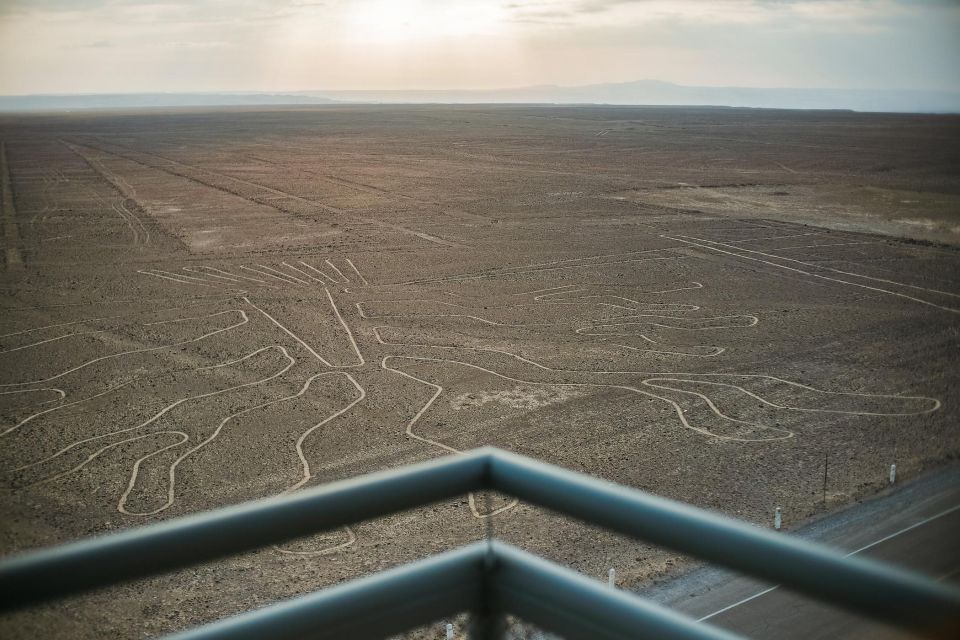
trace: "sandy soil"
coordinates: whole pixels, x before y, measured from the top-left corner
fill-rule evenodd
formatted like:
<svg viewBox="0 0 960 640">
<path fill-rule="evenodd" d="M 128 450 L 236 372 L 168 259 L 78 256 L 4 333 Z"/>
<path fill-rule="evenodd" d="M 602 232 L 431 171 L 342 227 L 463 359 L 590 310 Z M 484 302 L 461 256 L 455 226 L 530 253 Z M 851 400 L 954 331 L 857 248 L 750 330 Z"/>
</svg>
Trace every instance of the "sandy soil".
<svg viewBox="0 0 960 640">
<path fill-rule="evenodd" d="M 823 510 L 823 468 L 828 459 L 827 507 L 851 502 L 882 488 L 892 461 L 903 479 L 955 457 L 960 448 L 956 358 L 960 333 L 960 118 L 746 110 L 523 107 L 327 107 L 296 109 L 6 116 L 1 120 L 4 252 L 0 325 L 0 552 L 12 553 L 152 522 L 490 444 L 766 525 L 781 505 L 787 526 Z M 613 565 L 623 586 L 669 572 L 682 558 L 494 496 L 464 498 L 252 554 L 62 602 L 0 619 L 3 637 L 142 637 L 165 633 L 369 573 L 480 538 L 488 528 L 508 541 L 602 579 Z"/>
</svg>

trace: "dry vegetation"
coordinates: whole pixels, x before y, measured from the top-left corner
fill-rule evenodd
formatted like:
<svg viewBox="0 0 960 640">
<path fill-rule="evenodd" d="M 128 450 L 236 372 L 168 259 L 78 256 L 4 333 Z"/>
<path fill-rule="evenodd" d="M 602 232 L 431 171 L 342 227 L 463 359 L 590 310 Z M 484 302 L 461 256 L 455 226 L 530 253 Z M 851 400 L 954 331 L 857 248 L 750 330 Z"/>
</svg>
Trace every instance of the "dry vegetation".
<svg viewBox="0 0 960 640">
<path fill-rule="evenodd" d="M 822 510 L 824 456 L 829 455 L 828 506 L 847 503 L 881 487 L 891 461 L 906 478 L 956 455 L 960 443 L 956 360 L 960 324 L 960 200 L 958 118 L 702 109 L 495 107 L 332 107 L 301 109 L 7 116 L 2 119 L 4 256 L 0 385 L 0 551 L 10 553 L 160 520 L 490 444 L 764 524 L 779 504 L 788 524 Z M 481 537 L 488 526 L 508 541 L 600 577 L 613 565 L 625 585 L 668 572 L 678 558 L 498 497 L 465 498 L 10 617 L 0 622 L 3 637 L 141 637 L 184 627 L 378 570 Z"/>
</svg>

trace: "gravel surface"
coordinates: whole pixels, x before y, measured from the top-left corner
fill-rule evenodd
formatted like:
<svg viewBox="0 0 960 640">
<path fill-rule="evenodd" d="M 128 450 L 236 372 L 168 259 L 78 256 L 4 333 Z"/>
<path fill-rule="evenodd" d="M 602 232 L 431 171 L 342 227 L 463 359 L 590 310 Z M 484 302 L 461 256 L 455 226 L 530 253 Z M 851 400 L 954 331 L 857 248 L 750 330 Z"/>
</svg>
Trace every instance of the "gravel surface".
<svg viewBox="0 0 960 640">
<path fill-rule="evenodd" d="M 490 444 L 768 526 L 776 505 L 794 522 L 874 493 L 885 485 L 892 461 L 904 479 L 955 458 L 960 448 L 956 358 L 960 333 L 960 118 L 720 109 L 348 106 L 344 107 L 122 112 L 2 117 L 4 256 L 0 304 L 0 552 L 12 553 L 153 522 Z M 466 497 L 252 554 L 60 602 L 0 619 L 3 637 L 144 637 L 165 633 L 346 580 L 481 538 L 486 532 L 601 579 L 613 565 L 622 587 L 642 584 L 687 562 L 681 557 L 496 496 Z"/>
</svg>

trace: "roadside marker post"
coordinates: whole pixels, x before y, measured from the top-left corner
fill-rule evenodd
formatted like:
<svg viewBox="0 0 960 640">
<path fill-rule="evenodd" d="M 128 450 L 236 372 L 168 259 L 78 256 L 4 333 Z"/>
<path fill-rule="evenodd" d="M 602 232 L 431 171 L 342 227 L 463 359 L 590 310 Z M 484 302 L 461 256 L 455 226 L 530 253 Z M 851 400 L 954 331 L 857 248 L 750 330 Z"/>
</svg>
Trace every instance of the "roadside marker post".
<svg viewBox="0 0 960 640">
<path fill-rule="evenodd" d="M 453 640 L 454 638 L 454 628 L 452 623 L 447 623 L 446 628 L 446 640 Z"/>
<path fill-rule="evenodd" d="M 894 484 L 896 480 L 896 464 L 891 464 L 889 472 L 889 482 L 890 484 Z"/>
<path fill-rule="evenodd" d="M 775 510 L 774 521 L 774 526 L 775 530 L 780 530 L 782 523 L 782 515 L 781 508 L 777 507 Z"/>
<path fill-rule="evenodd" d="M 608 572 L 608 587 L 615 588 L 616 573 L 614 568 L 610 568 Z"/>
</svg>

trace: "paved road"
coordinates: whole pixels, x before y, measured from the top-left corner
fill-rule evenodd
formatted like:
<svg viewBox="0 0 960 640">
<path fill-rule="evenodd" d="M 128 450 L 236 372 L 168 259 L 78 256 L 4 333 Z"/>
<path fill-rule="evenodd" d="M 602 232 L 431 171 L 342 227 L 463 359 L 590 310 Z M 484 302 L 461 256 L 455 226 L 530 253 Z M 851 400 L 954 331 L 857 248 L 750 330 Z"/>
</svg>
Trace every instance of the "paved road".
<svg viewBox="0 0 960 640">
<path fill-rule="evenodd" d="M 807 526 L 791 534 L 833 546 L 848 553 L 867 556 L 906 567 L 944 581 L 960 583 L 960 466 L 954 466 Z M 912 638 L 908 634 L 888 628 L 771 585 L 740 577 L 723 570 L 709 568 L 697 570 L 643 594 L 686 614 L 749 637 L 761 639 L 818 638 Z"/>
</svg>

